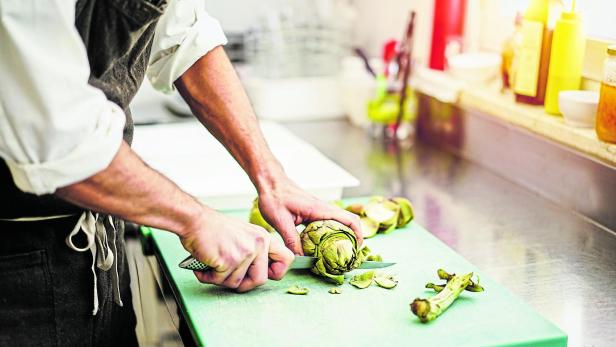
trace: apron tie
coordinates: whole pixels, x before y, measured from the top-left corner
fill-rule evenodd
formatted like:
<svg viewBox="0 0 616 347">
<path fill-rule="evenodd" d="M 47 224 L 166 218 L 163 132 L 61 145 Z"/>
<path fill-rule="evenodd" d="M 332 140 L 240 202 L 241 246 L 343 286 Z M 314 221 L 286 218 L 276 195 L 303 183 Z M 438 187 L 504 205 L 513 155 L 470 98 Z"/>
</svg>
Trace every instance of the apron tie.
<svg viewBox="0 0 616 347">
<path fill-rule="evenodd" d="M 109 239 L 105 225 L 105 219 L 100 217 L 98 213 L 94 214 L 90 211 L 85 211 L 81 215 L 72 231 L 68 235 L 65 240 L 68 247 L 75 251 L 80 252 L 90 251 L 92 255 L 92 261 L 91 270 L 93 274 L 94 307 L 92 313 L 94 316 L 98 312 L 99 306 L 97 287 L 97 279 L 95 266 L 104 271 L 109 271 L 113 266 L 113 270 L 111 274 L 114 300 L 118 305 L 123 306 L 119 289 L 119 283 L 116 240 L 117 232 L 111 216 L 107 216 L 111 231 L 111 247 L 109 243 Z M 87 243 L 84 247 L 77 247 L 73 242 L 73 237 L 81 231 L 86 235 Z"/>
</svg>

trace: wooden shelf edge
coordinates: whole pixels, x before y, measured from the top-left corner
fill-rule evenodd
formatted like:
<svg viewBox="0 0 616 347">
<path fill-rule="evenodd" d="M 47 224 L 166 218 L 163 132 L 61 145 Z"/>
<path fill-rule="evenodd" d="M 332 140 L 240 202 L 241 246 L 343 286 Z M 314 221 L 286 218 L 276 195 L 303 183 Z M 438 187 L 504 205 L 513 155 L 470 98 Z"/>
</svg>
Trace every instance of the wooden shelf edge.
<svg viewBox="0 0 616 347">
<path fill-rule="evenodd" d="M 500 119 L 510 124 L 521 127 L 531 132 L 559 143 L 575 150 L 591 156 L 611 166 L 616 168 L 616 145 L 603 142 L 598 139 L 594 129 L 575 128 L 566 124 L 561 116 L 554 116 L 545 113 L 542 107 L 524 105 L 515 103 L 512 94 L 504 94 L 492 90 L 475 88 L 462 91 L 458 104 L 463 108 L 473 109 Z"/>
</svg>

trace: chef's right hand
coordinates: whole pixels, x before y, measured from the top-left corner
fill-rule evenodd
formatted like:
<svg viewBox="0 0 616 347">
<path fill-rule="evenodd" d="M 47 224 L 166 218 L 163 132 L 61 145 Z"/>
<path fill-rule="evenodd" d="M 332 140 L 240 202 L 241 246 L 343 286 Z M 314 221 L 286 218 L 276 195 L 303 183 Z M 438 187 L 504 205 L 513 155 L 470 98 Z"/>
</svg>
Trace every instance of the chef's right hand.
<svg viewBox="0 0 616 347">
<path fill-rule="evenodd" d="M 266 283 L 267 279 L 279 280 L 284 276 L 294 258 L 293 254 L 280 239 L 270 234 L 263 228 L 231 218 L 213 210 L 205 208 L 204 212 L 179 236 L 185 249 L 190 252 L 193 257 L 212 268 L 209 272 L 194 272 L 199 281 L 235 289 L 240 292 L 244 292 Z"/>
</svg>

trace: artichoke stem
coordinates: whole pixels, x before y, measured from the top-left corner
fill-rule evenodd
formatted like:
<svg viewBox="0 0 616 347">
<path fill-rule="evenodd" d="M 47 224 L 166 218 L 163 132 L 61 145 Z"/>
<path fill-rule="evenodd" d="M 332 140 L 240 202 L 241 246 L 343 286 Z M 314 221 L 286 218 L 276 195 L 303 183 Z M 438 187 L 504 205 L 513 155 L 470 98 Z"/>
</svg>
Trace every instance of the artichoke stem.
<svg viewBox="0 0 616 347">
<path fill-rule="evenodd" d="M 416 298 L 411 304 L 411 311 L 418 316 L 421 322 L 426 323 L 435 319 L 443 313 L 459 296 L 462 291 L 470 284 L 470 280 L 474 273 L 470 273 L 463 276 L 453 276 L 442 291 L 436 295 L 428 299 L 424 299 Z"/>
</svg>

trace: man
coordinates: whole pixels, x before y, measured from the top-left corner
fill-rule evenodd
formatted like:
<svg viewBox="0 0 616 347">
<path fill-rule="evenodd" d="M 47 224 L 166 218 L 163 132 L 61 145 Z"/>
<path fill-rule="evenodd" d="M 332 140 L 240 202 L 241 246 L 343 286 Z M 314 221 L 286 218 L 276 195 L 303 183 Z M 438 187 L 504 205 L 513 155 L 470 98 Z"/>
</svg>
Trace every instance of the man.
<svg viewBox="0 0 616 347">
<path fill-rule="evenodd" d="M 244 91 L 221 46 L 226 41 L 218 23 L 204 12 L 202 0 L 1 0 L 0 5 L 0 157 L 0 304 L 0 345 L 135 345 L 134 322 L 122 240 L 122 219 L 167 230 L 178 235 L 184 247 L 198 259 L 212 267 L 213 271 L 195 274 L 200 281 L 246 291 L 283 276 L 295 254 L 302 252 L 295 225 L 309 220 L 335 219 L 353 228 L 361 240 L 357 217 L 317 200 L 291 182 L 266 145 Z M 132 126 L 128 105 L 143 79 L 146 68 L 155 88 L 166 91 L 177 88 L 196 116 L 242 166 L 259 192 L 262 214 L 282 235 L 285 244 L 258 227 L 226 217 L 204 206 L 141 161 L 131 150 Z"/>
</svg>

